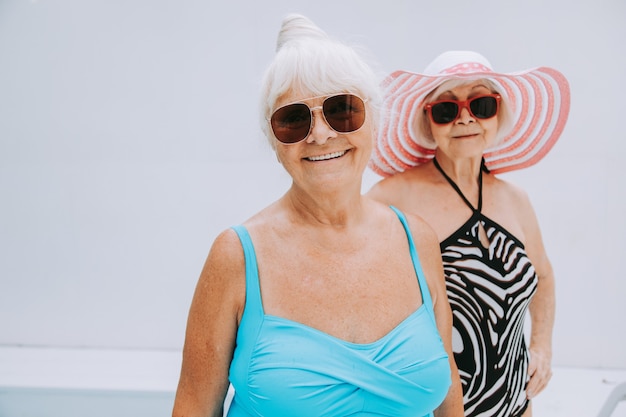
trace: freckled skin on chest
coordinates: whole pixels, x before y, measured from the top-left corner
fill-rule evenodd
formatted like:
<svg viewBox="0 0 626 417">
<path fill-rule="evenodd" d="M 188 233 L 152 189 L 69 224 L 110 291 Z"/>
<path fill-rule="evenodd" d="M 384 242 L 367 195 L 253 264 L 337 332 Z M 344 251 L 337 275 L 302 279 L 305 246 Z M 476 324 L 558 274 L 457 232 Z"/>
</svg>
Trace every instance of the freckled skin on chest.
<svg viewBox="0 0 626 417">
<path fill-rule="evenodd" d="M 313 239 L 298 239 L 270 250 L 261 249 L 259 256 L 259 270 L 263 303 L 266 314 L 280 316 L 309 326 L 342 339 L 358 343 L 367 343 L 377 340 L 417 309 L 421 303 L 419 288 L 412 264 L 405 235 L 402 240 L 388 236 L 380 239 L 369 239 L 359 242 L 351 238 L 331 240 L 321 243 Z"/>
</svg>

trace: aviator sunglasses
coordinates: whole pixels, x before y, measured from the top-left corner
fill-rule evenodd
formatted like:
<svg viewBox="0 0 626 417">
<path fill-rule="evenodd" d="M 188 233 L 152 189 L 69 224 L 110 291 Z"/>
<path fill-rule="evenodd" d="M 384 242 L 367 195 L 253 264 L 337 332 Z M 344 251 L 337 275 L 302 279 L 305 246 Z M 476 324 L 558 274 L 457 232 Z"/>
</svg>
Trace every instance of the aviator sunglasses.
<svg viewBox="0 0 626 417">
<path fill-rule="evenodd" d="M 472 116 L 478 119 L 488 119 L 496 115 L 501 97 L 499 94 L 488 94 L 474 97 L 464 101 L 452 100 L 451 99 L 438 101 L 426 104 L 424 107 L 424 111 L 429 113 L 433 122 L 437 124 L 447 124 L 456 120 L 463 108 L 467 108 Z"/>
<path fill-rule="evenodd" d="M 292 144 L 297 143 L 307 138 L 312 128 L 314 110 L 321 109 L 324 120 L 333 130 L 339 133 L 347 133 L 354 132 L 361 128 L 365 121 L 365 100 L 353 94 L 338 94 L 326 97 L 321 106 L 311 107 L 301 102 L 288 104 L 277 109 L 271 116 L 271 127 L 275 137 L 284 144 Z"/>
</svg>

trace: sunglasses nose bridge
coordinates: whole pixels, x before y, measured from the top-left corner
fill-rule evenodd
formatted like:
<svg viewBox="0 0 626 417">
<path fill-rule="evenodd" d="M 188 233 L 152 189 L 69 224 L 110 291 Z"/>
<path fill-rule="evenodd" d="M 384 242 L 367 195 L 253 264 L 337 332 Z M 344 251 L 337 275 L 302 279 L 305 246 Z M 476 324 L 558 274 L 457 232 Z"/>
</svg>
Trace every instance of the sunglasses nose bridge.
<svg viewBox="0 0 626 417">
<path fill-rule="evenodd" d="M 309 144 L 315 142 L 319 144 L 323 144 L 329 139 L 333 137 L 336 133 L 327 120 L 323 112 L 323 106 L 310 107 L 311 117 L 311 125 L 309 133 L 306 140 Z"/>
<path fill-rule="evenodd" d="M 464 122 L 468 121 L 470 119 L 475 119 L 475 117 L 470 107 L 470 104 L 471 100 L 466 100 L 461 102 L 457 102 L 458 110 L 457 116 L 454 121 L 459 121 Z"/>
<path fill-rule="evenodd" d="M 328 123 L 323 113 L 323 106 L 319 105 L 321 106 L 309 107 L 311 116 L 311 130 L 313 129 L 316 122 L 316 121 L 323 120 L 327 125 Z"/>
<path fill-rule="evenodd" d="M 311 130 L 313 130 L 315 126 L 316 122 L 318 122 L 321 120 L 328 125 L 328 123 L 324 115 L 323 110 L 323 106 L 319 105 L 321 106 L 310 107 L 311 119 Z"/>
</svg>

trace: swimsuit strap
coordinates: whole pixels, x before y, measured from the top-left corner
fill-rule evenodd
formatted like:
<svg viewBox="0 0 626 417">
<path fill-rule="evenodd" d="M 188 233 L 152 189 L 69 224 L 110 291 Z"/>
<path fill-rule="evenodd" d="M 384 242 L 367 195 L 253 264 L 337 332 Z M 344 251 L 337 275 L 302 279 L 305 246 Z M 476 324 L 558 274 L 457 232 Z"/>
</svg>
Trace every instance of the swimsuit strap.
<svg viewBox="0 0 626 417">
<path fill-rule="evenodd" d="M 473 211 L 476 213 L 481 213 L 482 207 L 482 176 L 483 170 L 489 172 L 486 167 L 484 158 L 482 159 L 481 164 L 481 168 L 479 172 L 478 178 L 479 194 L 478 207 L 474 208 L 473 206 L 465 196 L 457 185 L 443 170 L 439 164 L 436 158 L 433 158 L 433 162 L 435 166 L 453 188 L 469 207 Z"/>
<path fill-rule="evenodd" d="M 395 212 L 402 224 L 406 234 L 409 246 L 410 255 L 413 263 L 415 272 L 417 276 L 418 283 L 422 297 L 422 301 L 427 307 L 432 314 L 434 319 L 434 308 L 432 299 L 419 258 L 412 234 L 407 220 L 404 214 L 400 210 L 393 206 L 389 207 Z"/>
<path fill-rule="evenodd" d="M 261 319 L 264 313 L 261 296 L 257 260 L 255 250 L 250 236 L 246 228 L 242 225 L 236 225 L 231 228 L 237 233 L 243 248 L 245 261 L 246 289 L 246 302 L 244 312 L 244 317 L 252 313 Z"/>
</svg>

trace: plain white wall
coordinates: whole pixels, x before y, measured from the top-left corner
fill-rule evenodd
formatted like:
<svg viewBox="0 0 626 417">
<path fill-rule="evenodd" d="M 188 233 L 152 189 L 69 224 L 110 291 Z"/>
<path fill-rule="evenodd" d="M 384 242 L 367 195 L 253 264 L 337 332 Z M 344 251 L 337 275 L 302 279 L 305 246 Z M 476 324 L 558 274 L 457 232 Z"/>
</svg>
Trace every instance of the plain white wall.
<svg viewBox="0 0 626 417">
<path fill-rule="evenodd" d="M 498 71 L 510 72 L 543 65 L 556 67 L 570 79 L 572 95 L 570 119 L 561 139 L 541 164 L 503 177 L 525 187 L 534 203 L 557 277 L 557 319 L 554 334 L 555 365 L 626 368 L 625 281 L 619 262 L 626 256 L 624 92 L 626 21 L 626 4 L 623 0 L 577 1 L 566 0 L 466 1 L 258 1 L 144 0 L 0 0 L 0 345 L 16 345 L 178 350 L 182 347 L 186 317 L 195 283 L 213 238 L 223 229 L 238 223 L 283 194 L 290 182 L 260 133 L 257 110 L 259 78 L 272 57 L 281 18 L 289 12 L 302 12 L 332 35 L 362 46 L 382 73 L 401 68 L 420 71 L 440 52 L 450 49 L 473 49 L 486 55 Z M 366 172 L 365 190 L 379 178 Z"/>
</svg>

